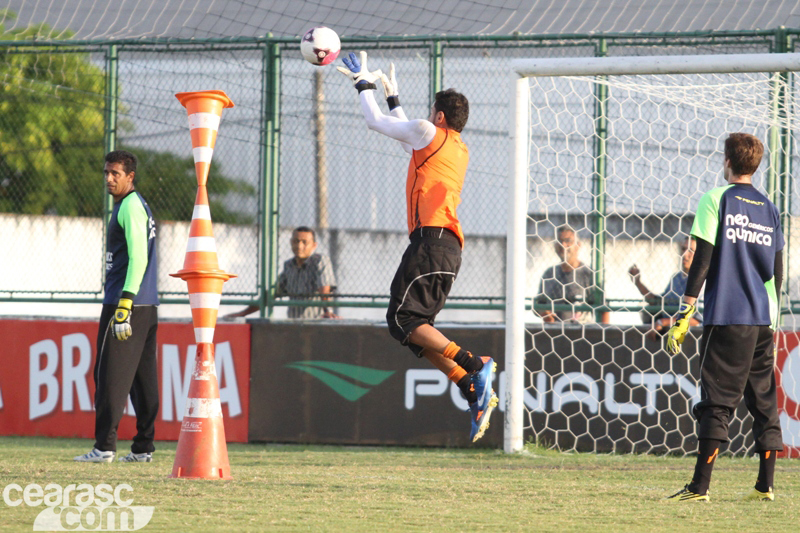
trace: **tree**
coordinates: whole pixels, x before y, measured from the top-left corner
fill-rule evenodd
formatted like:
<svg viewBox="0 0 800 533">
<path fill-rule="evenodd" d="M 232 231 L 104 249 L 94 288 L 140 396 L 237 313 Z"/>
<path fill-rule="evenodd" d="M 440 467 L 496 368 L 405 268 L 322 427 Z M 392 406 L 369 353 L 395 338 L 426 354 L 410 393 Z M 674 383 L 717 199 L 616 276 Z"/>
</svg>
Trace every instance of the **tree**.
<svg viewBox="0 0 800 533">
<path fill-rule="evenodd" d="M 101 69 L 91 64 L 87 53 L 68 52 L 57 47 L 19 47 L 0 43 L 0 176 L 0 211 L 31 214 L 53 214 L 95 216 L 102 211 L 103 188 L 98 183 L 97 171 L 89 171 L 103 155 L 104 74 Z M 35 37 L 47 37 L 54 34 L 46 25 L 39 25 L 7 33 L 0 25 L 0 41 L 31 40 Z"/>
<path fill-rule="evenodd" d="M 192 156 L 180 157 L 170 153 L 123 147 L 137 155 L 141 172 L 137 172 L 136 187 L 146 199 L 157 220 L 190 220 L 192 216 L 197 185 L 194 162 Z M 212 217 L 215 222 L 246 224 L 253 222 L 253 217 L 230 210 L 223 201 L 233 195 L 253 196 L 256 192 L 253 186 L 243 182 L 232 180 L 221 175 L 218 165 L 212 161 L 209 171 L 207 186 Z"/>
<path fill-rule="evenodd" d="M 64 45 L 18 46 L 12 42 L 64 38 L 64 33 L 54 31 L 44 24 L 7 32 L 0 23 L 0 212 L 98 217 L 102 215 L 106 192 L 102 173 L 104 152 L 105 72 L 92 62 L 87 49 Z M 192 158 L 161 152 L 133 148 L 133 152 L 142 159 L 140 188 L 159 220 L 190 220 L 193 206 L 184 200 L 192 197 L 196 182 Z M 254 195 L 253 186 L 221 176 L 219 165 L 212 165 L 213 178 L 208 183 L 215 222 L 252 223 L 252 218 L 227 209 L 222 200 L 229 194 Z M 133 125 L 123 122 L 120 127 L 132 130 Z"/>
</svg>

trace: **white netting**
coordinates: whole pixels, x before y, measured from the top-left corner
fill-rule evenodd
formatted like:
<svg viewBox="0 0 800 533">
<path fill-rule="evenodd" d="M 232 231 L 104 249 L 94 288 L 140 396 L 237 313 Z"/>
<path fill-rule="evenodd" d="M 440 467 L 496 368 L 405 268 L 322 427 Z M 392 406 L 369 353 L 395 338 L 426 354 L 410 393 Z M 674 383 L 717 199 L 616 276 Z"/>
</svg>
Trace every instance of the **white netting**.
<svg viewBox="0 0 800 533">
<path fill-rule="evenodd" d="M 530 78 L 527 233 L 526 300 L 536 311 L 526 311 L 524 419 L 525 434 L 555 448 L 580 450 L 691 453 L 695 446 L 692 407 L 699 398 L 697 341 L 701 330 L 695 329 L 684 345 L 683 356 L 672 358 L 661 348 L 668 319 L 676 310 L 678 296 L 667 291 L 690 263 L 682 254 L 700 196 L 722 183 L 724 141 L 730 132 L 744 131 L 758 136 L 768 149 L 753 183 L 781 207 L 783 192 L 790 193 L 785 155 L 791 152 L 791 134 L 794 124 L 791 74 L 713 74 Z M 753 446 L 749 431 L 752 421 L 743 406 L 731 422 L 730 452 L 743 453 Z M 574 278 L 554 276 L 562 263 L 559 240 L 570 246 L 570 232 L 558 234 L 564 224 L 574 229 L 576 255 L 582 264 Z M 795 274 L 791 266 L 800 260 L 789 239 L 787 281 Z M 794 325 L 794 317 L 787 308 L 784 324 Z M 789 281 L 784 284 L 784 303 L 788 300 Z M 791 358 L 782 353 L 787 366 Z"/>
</svg>

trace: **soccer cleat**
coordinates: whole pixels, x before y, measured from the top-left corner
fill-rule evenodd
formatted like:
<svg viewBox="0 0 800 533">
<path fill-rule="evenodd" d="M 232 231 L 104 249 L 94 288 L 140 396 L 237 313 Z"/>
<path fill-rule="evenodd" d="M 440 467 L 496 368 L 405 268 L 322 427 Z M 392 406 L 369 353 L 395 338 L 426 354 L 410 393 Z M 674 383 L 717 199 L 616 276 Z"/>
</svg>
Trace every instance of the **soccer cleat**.
<svg viewBox="0 0 800 533">
<path fill-rule="evenodd" d="M 487 406 L 486 409 L 481 410 L 478 402 L 470 404 L 471 422 L 471 429 L 470 436 L 471 442 L 475 442 L 482 437 L 489 426 L 489 418 L 494 409 L 499 404 L 499 400 L 492 390 L 492 393 Z"/>
<path fill-rule="evenodd" d="M 119 458 L 118 461 L 123 462 L 152 462 L 152 453 L 143 453 L 137 454 L 130 451 L 126 456 Z"/>
<path fill-rule="evenodd" d="M 744 497 L 744 500 L 749 501 L 774 501 L 775 497 L 771 486 L 767 492 L 761 492 L 754 488 L 749 494 Z"/>
<path fill-rule="evenodd" d="M 478 400 L 470 405 L 471 423 L 470 441 L 474 442 L 481 438 L 489 425 L 489 419 L 491 414 L 495 407 L 499 404 L 499 400 L 493 391 L 491 386 L 496 368 L 496 364 L 491 357 L 482 357 L 484 365 L 480 371 L 471 375 L 472 382 L 471 386 L 473 387 Z"/>
<path fill-rule="evenodd" d="M 73 461 L 80 462 L 105 463 L 109 463 L 113 461 L 115 456 L 115 451 L 101 451 L 93 447 L 92 451 L 82 455 L 74 457 Z"/>
<path fill-rule="evenodd" d="M 688 489 L 688 483 L 685 487 L 676 493 L 668 497 L 666 499 L 674 502 L 681 501 L 698 501 L 709 502 L 710 500 L 708 491 L 704 494 L 698 494 L 693 492 Z"/>
</svg>

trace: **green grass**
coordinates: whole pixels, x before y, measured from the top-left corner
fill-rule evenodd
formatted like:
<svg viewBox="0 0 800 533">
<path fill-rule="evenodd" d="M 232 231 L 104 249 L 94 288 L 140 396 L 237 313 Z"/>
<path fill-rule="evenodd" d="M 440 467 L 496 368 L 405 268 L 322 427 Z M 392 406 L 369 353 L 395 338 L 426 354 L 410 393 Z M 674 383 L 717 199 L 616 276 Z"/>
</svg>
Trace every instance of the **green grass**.
<svg viewBox="0 0 800 533">
<path fill-rule="evenodd" d="M 498 451 L 476 450 L 336 447 L 332 446 L 228 445 L 233 481 L 169 480 L 176 443 L 159 443 L 152 463 L 77 464 L 70 459 L 92 448 L 89 440 L 4 437 L 0 439 L 0 486 L 56 483 L 131 484 L 134 505 L 155 506 L 153 518 L 144 531 L 329 531 L 333 532 L 492 531 L 588 531 L 654 531 L 797 532 L 800 527 L 800 461 L 778 460 L 775 503 L 739 501 L 754 483 L 759 462 L 749 458 L 719 457 L 712 481 L 712 503 L 669 503 L 663 498 L 681 488 L 690 478 L 695 459 L 633 455 L 566 454 L 530 447 L 522 454 L 508 456 Z M 31 531 L 33 521 L 43 507 L 9 507 L 0 501 L 0 531 Z M 121 442 L 119 449 L 127 452 L 128 442 Z"/>
</svg>

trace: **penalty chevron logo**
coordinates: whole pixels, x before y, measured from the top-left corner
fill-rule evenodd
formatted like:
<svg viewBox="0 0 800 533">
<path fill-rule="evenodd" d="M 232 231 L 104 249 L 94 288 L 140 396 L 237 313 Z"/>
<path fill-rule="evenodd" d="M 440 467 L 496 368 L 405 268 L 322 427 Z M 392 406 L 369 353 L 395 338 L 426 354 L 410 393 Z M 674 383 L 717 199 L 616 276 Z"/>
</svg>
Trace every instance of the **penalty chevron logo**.
<svg viewBox="0 0 800 533">
<path fill-rule="evenodd" d="M 318 379 L 348 401 L 354 402 L 371 390 L 368 386 L 374 387 L 380 384 L 392 375 L 395 371 L 384 371 L 350 364 L 325 361 L 300 361 L 284 365 L 307 373 Z"/>
</svg>

